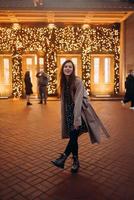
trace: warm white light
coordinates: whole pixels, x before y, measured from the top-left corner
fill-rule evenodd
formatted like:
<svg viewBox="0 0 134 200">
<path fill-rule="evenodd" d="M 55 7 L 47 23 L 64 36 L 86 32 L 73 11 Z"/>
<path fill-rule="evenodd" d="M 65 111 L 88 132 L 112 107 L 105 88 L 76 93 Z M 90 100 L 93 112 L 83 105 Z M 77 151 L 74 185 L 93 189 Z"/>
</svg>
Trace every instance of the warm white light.
<svg viewBox="0 0 134 200">
<path fill-rule="evenodd" d="M 42 58 L 39 58 L 39 65 L 44 65 L 44 58 L 40 57 Z"/>
<path fill-rule="evenodd" d="M 105 81 L 104 79 L 105 83 L 109 83 L 110 81 L 110 58 L 105 58 L 104 61 L 104 77 Z"/>
<path fill-rule="evenodd" d="M 4 63 L 4 82 L 5 84 L 9 84 L 9 59 L 7 58 L 5 58 L 3 59 Z"/>
<path fill-rule="evenodd" d="M 95 84 L 99 83 L 99 71 L 100 59 L 98 58 L 94 58 L 94 83 L 97 83 Z"/>
<path fill-rule="evenodd" d="M 14 30 L 18 30 L 22 28 L 21 27 L 19 23 L 13 23 L 12 27 Z"/>
<path fill-rule="evenodd" d="M 71 59 L 75 66 L 75 72 L 78 77 L 78 67 L 77 58 L 73 58 Z"/>
<path fill-rule="evenodd" d="M 26 61 L 27 66 L 28 65 L 32 65 L 32 58 L 27 58 Z"/>
<path fill-rule="evenodd" d="M 34 58 L 35 65 L 37 65 L 37 55 L 35 55 Z"/>
<path fill-rule="evenodd" d="M 82 27 L 82 29 L 86 29 L 90 27 L 90 25 L 88 24 L 83 24 Z"/>
<path fill-rule="evenodd" d="M 62 65 L 66 60 L 66 58 L 61 58 L 60 61 L 60 65 Z"/>
<path fill-rule="evenodd" d="M 48 28 L 51 29 L 52 29 L 56 28 L 55 24 L 48 24 Z"/>
</svg>

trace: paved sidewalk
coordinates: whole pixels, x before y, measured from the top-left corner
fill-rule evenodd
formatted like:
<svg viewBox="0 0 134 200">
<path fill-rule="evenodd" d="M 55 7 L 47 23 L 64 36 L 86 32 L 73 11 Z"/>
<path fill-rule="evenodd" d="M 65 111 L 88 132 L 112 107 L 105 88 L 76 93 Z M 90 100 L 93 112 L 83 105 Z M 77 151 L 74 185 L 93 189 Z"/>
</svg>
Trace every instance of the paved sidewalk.
<svg viewBox="0 0 134 200">
<path fill-rule="evenodd" d="M 81 167 L 79 173 L 75 175 L 70 174 L 70 169 L 72 160 L 69 158 L 66 163 L 65 170 L 58 169 L 52 165 L 50 161 L 56 158 L 58 153 L 62 152 L 68 140 L 61 140 L 60 135 L 60 101 L 48 101 L 47 105 L 39 105 L 37 101 L 33 99 L 33 106 L 27 108 L 25 100 L 14 101 L 11 99 L 9 100 L 0 100 L 0 200 L 134 200 L 134 110 L 129 110 L 128 106 L 124 107 L 121 106 L 119 101 L 93 101 L 91 102 L 93 106 L 109 132 L 112 138 L 103 141 L 100 145 L 94 144 L 93 146 L 90 142 L 87 134 L 82 135 L 79 139 L 80 153 L 80 161 Z"/>
</svg>

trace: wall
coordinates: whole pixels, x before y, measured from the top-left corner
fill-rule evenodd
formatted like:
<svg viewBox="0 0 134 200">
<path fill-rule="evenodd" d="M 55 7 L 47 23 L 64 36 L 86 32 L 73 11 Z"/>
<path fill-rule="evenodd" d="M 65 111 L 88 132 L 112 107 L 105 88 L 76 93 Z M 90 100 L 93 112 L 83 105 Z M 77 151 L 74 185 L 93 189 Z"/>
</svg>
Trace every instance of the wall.
<svg viewBox="0 0 134 200">
<path fill-rule="evenodd" d="M 55 9 L 69 9 L 74 10 L 78 9 L 82 10 L 85 9 L 85 10 L 89 9 L 94 10 L 102 9 L 107 11 L 107 9 L 122 10 L 133 10 L 134 8 L 134 4 L 130 2 L 134 0 L 127 1 L 129 0 L 68 0 L 70 1 L 64 0 L 37 0 L 41 2 L 43 3 L 43 4 L 35 6 L 37 4 L 32 2 L 35 0 L 0 0 L 0 8 L 11 9 L 21 9 L 19 8 L 28 9 L 33 9 L 34 7 L 38 7 L 38 9 Z M 36 0 L 35 1 L 35 2 L 38 1 Z"/>
<path fill-rule="evenodd" d="M 125 25 L 125 48 L 126 46 L 125 51 L 125 59 L 126 75 L 128 71 L 128 70 L 132 68 L 134 69 L 134 14 L 132 15 L 126 20 Z"/>
</svg>

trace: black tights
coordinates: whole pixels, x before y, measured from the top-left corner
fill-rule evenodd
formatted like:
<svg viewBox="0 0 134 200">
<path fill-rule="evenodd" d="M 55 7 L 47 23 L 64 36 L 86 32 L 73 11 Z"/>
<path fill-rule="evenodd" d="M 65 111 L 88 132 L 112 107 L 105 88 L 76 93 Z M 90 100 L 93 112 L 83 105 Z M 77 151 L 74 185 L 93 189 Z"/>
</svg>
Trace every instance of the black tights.
<svg viewBox="0 0 134 200">
<path fill-rule="evenodd" d="M 64 152 L 64 154 L 66 154 L 67 158 L 70 154 L 70 153 L 74 154 L 72 155 L 78 157 L 78 142 L 79 130 L 74 129 L 74 130 L 71 131 L 70 135 L 70 139 L 68 143 Z"/>
</svg>

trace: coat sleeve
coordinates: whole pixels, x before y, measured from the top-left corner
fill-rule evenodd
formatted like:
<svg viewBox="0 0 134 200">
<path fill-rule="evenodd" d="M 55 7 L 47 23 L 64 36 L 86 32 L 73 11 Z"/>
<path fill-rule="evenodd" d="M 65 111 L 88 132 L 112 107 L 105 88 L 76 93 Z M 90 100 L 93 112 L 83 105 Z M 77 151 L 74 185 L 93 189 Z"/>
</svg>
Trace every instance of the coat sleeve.
<svg viewBox="0 0 134 200">
<path fill-rule="evenodd" d="M 76 89 L 74 97 L 74 126 L 80 126 L 82 124 L 81 117 L 81 112 L 83 99 L 84 87 L 82 81 L 79 79 L 77 79 L 76 82 Z"/>
</svg>

